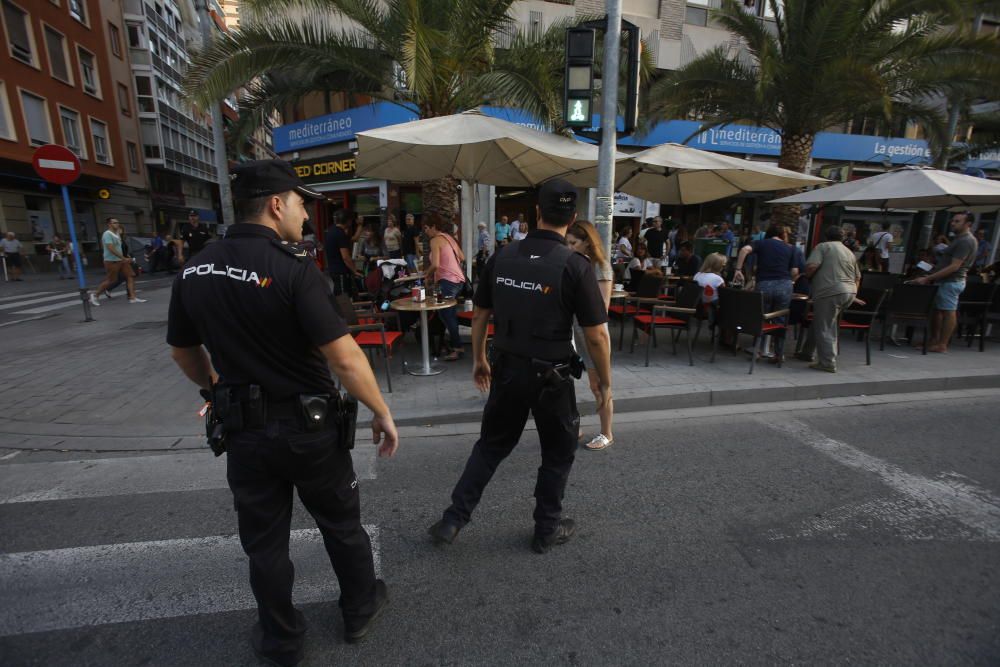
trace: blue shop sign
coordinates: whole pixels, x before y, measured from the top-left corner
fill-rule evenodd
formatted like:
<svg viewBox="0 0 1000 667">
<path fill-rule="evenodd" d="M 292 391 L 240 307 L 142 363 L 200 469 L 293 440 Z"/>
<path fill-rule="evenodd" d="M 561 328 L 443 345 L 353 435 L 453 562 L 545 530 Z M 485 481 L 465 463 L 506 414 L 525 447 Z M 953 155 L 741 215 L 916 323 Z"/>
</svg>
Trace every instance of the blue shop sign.
<svg viewBox="0 0 1000 667">
<path fill-rule="evenodd" d="M 274 151 L 283 153 L 352 140 L 358 132 L 416 120 L 416 109 L 387 102 L 373 104 L 281 126 L 273 130 Z M 881 163 L 887 160 L 894 165 L 930 163 L 931 155 L 927 142 L 923 140 L 821 132 L 815 136 L 813 158 L 830 160 Z M 770 128 L 740 125 L 728 125 L 702 132 L 686 143 L 690 146 L 709 151 L 756 155 L 779 156 L 782 136 Z M 669 142 L 684 143 L 701 125 L 695 121 L 675 120 L 657 123 L 648 134 L 622 138 L 619 143 L 625 146 L 649 147 Z M 484 114 L 543 131 L 549 128 L 522 110 L 495 107 L 482 107 Z M 1000 168 L 1000 154 L 994 151 L 967 162 L 964 166 L 991 169 Z M 599 125 L 600 119 L 595 113 L 594 122 Z"/>
</svg>

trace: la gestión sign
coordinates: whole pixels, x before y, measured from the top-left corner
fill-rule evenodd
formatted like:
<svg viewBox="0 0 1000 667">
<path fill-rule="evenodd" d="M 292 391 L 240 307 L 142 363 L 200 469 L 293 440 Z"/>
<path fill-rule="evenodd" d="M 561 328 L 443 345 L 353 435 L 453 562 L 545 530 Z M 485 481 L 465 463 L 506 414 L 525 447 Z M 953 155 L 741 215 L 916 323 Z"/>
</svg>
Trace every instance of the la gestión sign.
<svg viewBox="0 0 1000 667">
<path fill-rule="evenodd" d="M 354 153 L 348 152 L 339 154 L 295 162 L 292 165 L 301 179 L 307 183 L 314 183 L 349 180 L 355 178 L 356 160 Z"/>
</svg>

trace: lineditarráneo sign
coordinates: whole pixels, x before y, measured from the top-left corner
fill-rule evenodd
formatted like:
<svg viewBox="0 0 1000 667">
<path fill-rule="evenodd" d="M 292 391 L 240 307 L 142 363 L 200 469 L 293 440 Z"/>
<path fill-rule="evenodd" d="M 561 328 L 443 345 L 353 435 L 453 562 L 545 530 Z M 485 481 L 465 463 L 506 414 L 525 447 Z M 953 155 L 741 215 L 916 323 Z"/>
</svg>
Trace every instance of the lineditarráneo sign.
<svg viewBox="0 0 1000 667">
<path fill-rule="evenodd" d="M 354 153 L 348 152 L 339 154 L 295 162 L 292 165 L 299 177 L 306 183 L 313 183 L 348 180 L 355 178 L 356 160 Z"/>
</svg>

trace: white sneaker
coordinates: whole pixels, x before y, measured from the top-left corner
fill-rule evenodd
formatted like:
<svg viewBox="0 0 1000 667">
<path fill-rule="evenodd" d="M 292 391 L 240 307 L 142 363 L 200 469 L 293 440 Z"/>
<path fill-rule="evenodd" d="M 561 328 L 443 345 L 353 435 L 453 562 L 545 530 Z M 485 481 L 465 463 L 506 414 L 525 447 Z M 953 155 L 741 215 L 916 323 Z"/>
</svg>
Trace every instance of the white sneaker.
<svg viewBox="0 0 1000 667">
<path fill-rule="evenodd" d="M 101 305 L 96 296 L 93 292 L 89 292 L 89 301 L 92 306 L 99 306 Z"/>
<path fill-rule="evenodd" d="M 147 302 L 147 300 L 136 297 L 129 299 L 129 303 L 143 303 Z"/>
</svg>

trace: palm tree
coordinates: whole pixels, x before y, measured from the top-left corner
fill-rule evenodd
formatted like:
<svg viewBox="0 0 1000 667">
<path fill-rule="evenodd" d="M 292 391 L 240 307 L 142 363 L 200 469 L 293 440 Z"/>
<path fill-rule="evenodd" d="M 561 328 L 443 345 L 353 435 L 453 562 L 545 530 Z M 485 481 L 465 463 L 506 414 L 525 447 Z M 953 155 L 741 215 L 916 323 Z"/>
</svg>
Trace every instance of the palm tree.
<svg viewBox="0 0 1000 667">
<path fill-rule="evenodd" d="M 348 92 L 358 101 L 386 101 L 415 108 L 420 119 L 447 115 L 489 103 L 521 108 L 551 127 L 561 128 L 561 42 L 556 53 L 549 48 L 531 52 L 526 37 L 518 36 L 509 13 L 513 0 L 244 0 L 241 10 L 251 17 L 236 31 L 219 37 L 212 45 L 195 56 L 186 76 L 185 89 L 191 99 L 200 106 L 217 102 L 244 86 L 238 132 L 247 132 L 260 125 L 267 115 L 316 92 Z M 451 217 L 457 189 L 452 178 L 424 183 L 424 208 Z M 520 56 L 498 51 L 493 44 L 499 38 L 517 44 Z M 558 56 L 558 87 L 549 83 Z"/>
<path fill-rule="evenodd" d="M 782 136 L 779 166 L 802 172 L 807 168 L 816 133 L 855 118 L 878 118 L 882 132 L 903 120 L 940 122 L 940 104 L 934 101 L 954 87 L 988 86 L 985 63 L 997 61 L 997 40 L 975 37 L 957 29 L 980 2 L 976 0 L 783 0 L 767 0 L 775 17 L 773 26 L 745 11 L 742 2 L 724 0 L 721 9 L 713 14 L 714 21 L 740 39 L 742 49 L 732 54 L 728 45 L 715 48 L 653 84 L 647 105 L 652 118 L 677 118 L 692 114 L 708 119 L 702 129 L 733 123 L 753 123 L 776 129 Z M 774 210 L 774 222 L 795 224 L 800 208 L 784 205 Z"/>
</svg>

